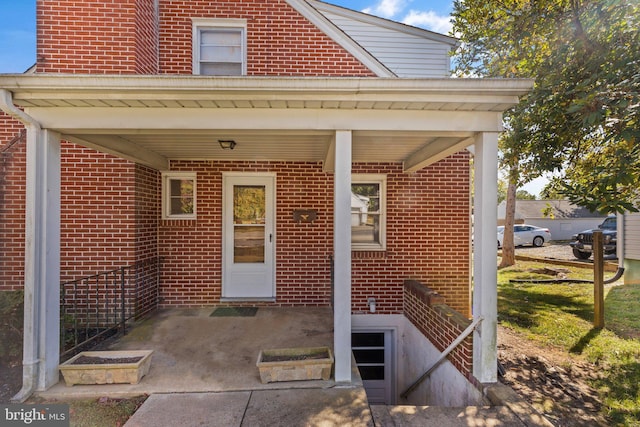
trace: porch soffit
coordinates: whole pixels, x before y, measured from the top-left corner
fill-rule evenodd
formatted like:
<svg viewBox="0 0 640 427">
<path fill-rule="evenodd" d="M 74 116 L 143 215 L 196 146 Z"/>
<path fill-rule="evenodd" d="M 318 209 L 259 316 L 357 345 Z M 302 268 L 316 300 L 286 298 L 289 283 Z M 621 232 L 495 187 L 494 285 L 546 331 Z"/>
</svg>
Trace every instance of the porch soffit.
<svg viewBox="0 0 640 427">
<path fill-rule="evenodd" d="M 530 80 L 330 78 L 215 78 L 199 76 L 124 76 L 0 75 L 0 87 L 12 92 L 14 102 L 47 128 L 60 132 L 64 139 L 159 169 L 166 169 L 170 160 L 243 160 L 326 161 L 336 130 L 353 130 L 353 162 L 403 162 L 407 171 L 413 171 L 472 144 L 472 136 L 477 132 L 501 130 L 500 113 L 515 104 L 520 96 L 529 90 L 532 84 Z M 234 139 L 237 143 L 235 150 L 221 150 L 218 139 Z"/>
</svg>

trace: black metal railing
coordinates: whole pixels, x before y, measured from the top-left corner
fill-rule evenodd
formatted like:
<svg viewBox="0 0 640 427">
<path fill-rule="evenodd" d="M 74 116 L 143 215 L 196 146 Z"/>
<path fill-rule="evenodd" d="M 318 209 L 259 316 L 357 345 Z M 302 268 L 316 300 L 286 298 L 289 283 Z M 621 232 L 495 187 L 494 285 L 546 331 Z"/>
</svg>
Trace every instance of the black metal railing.
<svg viewBox="0 0 640 427">
<path fill-rule="evenodd" d="M 120 333 L 125 334 L 127 321 L 141 319 L 157 309 L 159 301 L 159 289 L 161 269 L 161 259 L 156 257 L 117 269 L 70 281 L 61 284 L 61 307 L 60 356 L 62 361 L 92 346 L 101 340 Z"/>
</svg>

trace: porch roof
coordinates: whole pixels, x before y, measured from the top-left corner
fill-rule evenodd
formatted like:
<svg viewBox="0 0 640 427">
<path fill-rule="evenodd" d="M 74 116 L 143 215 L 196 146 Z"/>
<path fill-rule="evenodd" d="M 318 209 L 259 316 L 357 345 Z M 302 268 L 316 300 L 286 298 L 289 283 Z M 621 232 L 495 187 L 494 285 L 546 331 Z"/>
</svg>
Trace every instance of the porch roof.
<svg viewBox="0 0 640 427">
<path fill-rule="evenodd" d="M 479 132 L 501 131 L 501 113 L 518 102 L 518 98 L 532 87 L 532 80 L 492 79 L 416 79 L 370 78 L 151 76 L 17 74 L 0 76 L 0 87 L 12 93 L 12 103 L 21 107 L 43 127 L 59 132 L 64 139 L 162 170 L 168 169 L 170 160 L 242 160 L 323 161 L 326 170 L 332 170 L 332 145 L 336 130 L 353 130 L 353 162 L 402 162 L 406 172 L 412 172 L 473 144 L 473 135 Z M 234 150 L 221 150 L 217 140 L 233 140 L 238 144 Z"/>
</svg>

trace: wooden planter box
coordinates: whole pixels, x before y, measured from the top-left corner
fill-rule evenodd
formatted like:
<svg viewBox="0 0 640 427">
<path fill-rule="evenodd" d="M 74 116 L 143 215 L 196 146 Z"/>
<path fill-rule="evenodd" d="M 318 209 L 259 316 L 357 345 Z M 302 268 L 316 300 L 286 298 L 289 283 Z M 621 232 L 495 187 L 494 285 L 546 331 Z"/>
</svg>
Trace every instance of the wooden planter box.
<svg viewBox="0 0 640 427">
<path fill-rule="evenodd" d="M 264 383 L 285 381 L 316 380 L 320 379 L 325 380 L 330 379 L 334 359 L 330 349 L 327 347 L 311 347 L 307 348 L 293 348 L 261 350 L 258 357 L 257 366 L 259 370 L 261 382 Z"/>
<path fill-rule="evenodd" d="M 137 384 L 143 376 L 147 374 L 150 369 L 152 350 L 133 350 L 129 351 L 94 351 L 82 352 L 60 365 L 59 368 L 68 387 L 77 384 L 118 384 L 122 383 Z M 103 359 L 107 363 L 83 364 L 78 364 L 77 361 L 84 356 Z M 132 363 L 124 363 L 118 362 L 118 359 L 129 358 L 135 358 L 140 356 L 140 360 Z M 113 363 L 108 362 L 108 359 L 114 359 Z"/>
</svg>

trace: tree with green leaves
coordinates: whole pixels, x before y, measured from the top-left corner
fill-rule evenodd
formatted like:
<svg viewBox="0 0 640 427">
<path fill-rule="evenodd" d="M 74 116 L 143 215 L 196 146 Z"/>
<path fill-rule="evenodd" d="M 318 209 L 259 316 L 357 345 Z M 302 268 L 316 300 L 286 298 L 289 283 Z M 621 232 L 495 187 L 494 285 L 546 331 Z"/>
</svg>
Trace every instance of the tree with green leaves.
<svg viewBox="0 0 640 427">
<path fill-rule="evenodd" d="M 557 175 L 559 193 L 577 204 L 603 212 L 639 211 L 640 205 L 640 48 L 640 1 L 629 0 L 455 0 L 453 15 L 453 32 L 461 39 L 461 46 L 456 55 L 454 73 L 461 76 L 531 78 L 535 80 L 534 88 L 518 105 L 506 113 L 504 119 L 506 131 L 500 141 L 503 168 L 507 169 L 510 185 L 518 186 L 548 171 Z"/>
</svg>

